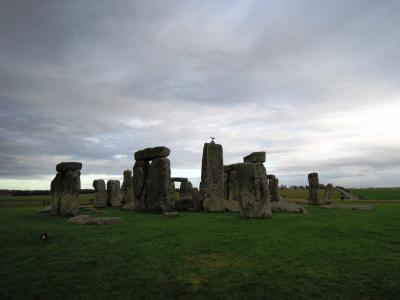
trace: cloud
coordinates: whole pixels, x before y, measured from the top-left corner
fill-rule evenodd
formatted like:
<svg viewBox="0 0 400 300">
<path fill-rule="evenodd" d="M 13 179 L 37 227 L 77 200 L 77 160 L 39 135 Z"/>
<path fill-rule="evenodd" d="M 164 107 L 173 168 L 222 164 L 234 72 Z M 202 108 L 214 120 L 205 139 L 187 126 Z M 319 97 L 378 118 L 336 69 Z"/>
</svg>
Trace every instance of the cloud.
<svg viewBox="0 0 400 300">
<path fill-rule="evenodd" d="M 62 160 L 78 160 L 84 163 L 82 174 L 85 184 L 92 185 L 86 176 L 122 174 L 123 170 L 132 168 L 134 152 L 142 148 L 161 145 L 170 147 L 173 172 L 191 177 L 196 184 L 200 175 L 202 144 L 214 135 L 223 146 L 225 163 L 239 162 L 248 153 L 259 150 L 267 150 L 267 169 L 279 175 L 281 183 L 294 184 L 304 183 L 308 171 L 320 171 L 322 180 L 345 185 L 393 185 L 400 176 L 393 171 L 399 166 L 398 148 L 399 142 L 397 117 L 400 113 L 399 68 L 400 26 L 396 13 L 400 7 L 398 1 L 336 1 L 331 3 L 312 1 L 168 1 L 103 1 L 3 1 L 0 5 L 0 178 L 1 188 L 13 180 L 23 188 L 27 180 L 36 180 L 35 184 L 49 186 L 45 178 L 54 174 L 55 164 Z"/>
</svg>

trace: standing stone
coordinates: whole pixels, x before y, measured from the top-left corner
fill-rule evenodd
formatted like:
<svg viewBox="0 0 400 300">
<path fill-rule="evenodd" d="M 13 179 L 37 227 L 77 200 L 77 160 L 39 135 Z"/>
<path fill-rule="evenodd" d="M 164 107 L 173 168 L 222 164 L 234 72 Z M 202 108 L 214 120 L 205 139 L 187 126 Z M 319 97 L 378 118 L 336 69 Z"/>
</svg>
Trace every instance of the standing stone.
<svg viewBox="0 0 400 300">
<path fill-rule="evenodd" d="M 310 173 L 308 174 L 309 190 L 309 194 L 308 199 L 311 205 L 312 204 L 319 204 L 320 202 L 319 188 L 319 184 L 318 173 Z"/>
<path fill-rule="evenodd" d="M 250 154 L 243 158 L 244 162 L 253 163 L 260 163 L 258 162 L 264 163 L 266 159 L 266 155 L 265 151 L 262 151 L 258 152 L 254 152 Z"/>
<path fill-rule="evenodd" d="M 125 170 L 123 174 L 123 183 L 121 188 L 122 196 L 123 209 L 128 210 L 135 210 L 136 206 L 136 200 L 134 191 L 133 186 L 133 182 L 132 171 L 130 170 Z"/>
<path fill-rule="evenodd" d="M 333 185 L 330 183 L 328 183 L 325 188 L 325 192 L 324 201 L 326 204 L 332 204 L 333 200 Z"/>
<path fill-rule="evenodd" d="M 192 183 L 188 181 L 181 182 L 179 194 L 179 200 L 176 201 L 175 208 L 178 210 L 188 210 L 193 207 L 193 188 Z"/>
<path fill-rule="evenodd" d="M 118 180 L 109 180 L 107 183 L 107 205 L 110 206 L 114 206 L 116 207 L 121 206 L 122 199 L 122 195 L 120 187 L 120 181 Z"/>
<path fill-rule="evenodd" d="M 103 179 L 93 180 L 93 186 L 95 190 L 96 194 L 95 195 L 95 199 L 93 205 L 96 208 L 105 208 L 107 204 L 107 194 L 105 181 Z"/>
<path fill-rule="evenodd" d="M 216 143 L 212 141 L 211 143 L 205 143 L 203 149 L 202 168 L 200 188 L 200 192 L 204 210 L 213 212 L 222 211 L 224 210 L 224 181 L 223 158 L 223 150 L 221 145 Z"/>
<path fill-rule="evenodd" d="M 279 193 L 279 189 L 278 191 L 279 185 L 279 181 L 276 177 L 275 175 L 268 175 L 268 182 L 270 194 L 271 202 L 277 202 L 280 200 Z"/>
<path fill-rule="evenodd" d="M 51 205 L 52 212 L 58 215 L 67 216 L 74 216 L 79 214 L 78 202 L 79 198 L 79 194 L 81 186 L 80 177 L 80 171 L 82 167 L 82 163 L 78 162 L 61 162 L 56 167 L 57 173 L 54 179 L 52 180 L 51 185 L 52 202 Z"/>
<path fill-rule="evenodd" d="M 140 160 L 135 162 L 133 169 L 133 187 L 135 195 L 137 205 L 136 209 L 142 211 L 146 210 L 147 205 L 146 192 L 147 191 L 146 186 L 146 180 L 148 176 L 148 173 L 150 165 L 148 161 L 140 161 Z"/>
<path fill-rule="evenodd" d="M 168 158 L 159 158 L 152 160 L 149 169 L 146 184 L 147 196 L 146 211 L 155 212 L 165 212 L 171 210 L 171 198 L 173 197 L 171 193 L 171 177 L 170 162 Z"/>
<path fill-rule="evenodd" d="M 192 190 L 192 203 L 193 211 L 199 211 L 201 210 L 200 197 L 199 191 L 197 187 L 194 187 Z"/>
<path fill-rule="evenodd" d="M 240 216 L 246 218 L 266 218 L 272 216 L 268 184 L 266 170 L 263 163 L 244 163 L 239 166 L 237 170 L 240 212 Z"/>
</svg>

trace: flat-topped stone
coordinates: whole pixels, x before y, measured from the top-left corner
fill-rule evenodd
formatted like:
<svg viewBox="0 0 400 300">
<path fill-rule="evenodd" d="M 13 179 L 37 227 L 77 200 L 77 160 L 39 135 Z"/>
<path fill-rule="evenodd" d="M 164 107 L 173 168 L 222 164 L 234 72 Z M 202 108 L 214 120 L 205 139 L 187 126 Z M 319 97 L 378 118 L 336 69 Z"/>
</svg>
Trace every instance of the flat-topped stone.
<svg viewBox="0 0 400 300">
<path fill-rule="evenodd" d="M 149 161 L 157 158 L 161 158 L 168 157 L 170 153 L 170 149 L 166 147 L 162 146 L 157 146 L 159 147 L 148 148 L 135 152 L 134 156 L 136 161 L 140 160 Z"/>
<path fill-rule="evenodd" d="M 235 164 L 225 165 L 224 166 L 224 172 L 229 172 L 234 170 L 238 170 L 236 169 L 243 163 L 233 163 Z"/>
<path fill-rule="evenodd" d="M 80 162 L 62 162 L 56 165 L 56 170 L 57 172 L 61 172 L 71 170 L 81 170 L 82 168 L 82 163 Z"/>
<path fill-rule="evenodd" d="M 265 151 L 261 151 L 259 152 L 254 152 L 248 155 L 243 158 L 244 162 L 255 163 L 261 162 L 264 163 L 266 159 L 266 153 Z"/>
<path fill-rule="evenodd" d="M 188 178 L 180 177 L 171 177 L 171 181 L 176 182 L 188 182 Z"/>
</svg>

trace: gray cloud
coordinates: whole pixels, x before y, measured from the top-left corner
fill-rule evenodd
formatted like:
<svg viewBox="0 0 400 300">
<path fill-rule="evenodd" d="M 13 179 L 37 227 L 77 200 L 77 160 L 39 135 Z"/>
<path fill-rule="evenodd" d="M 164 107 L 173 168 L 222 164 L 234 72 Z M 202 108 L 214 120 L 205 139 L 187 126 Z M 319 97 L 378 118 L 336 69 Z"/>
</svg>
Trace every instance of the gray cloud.
<svg viewBox="0 0 400 300">
<path fill-rule="evenodd" d="M 212 134 L 223 144 L 226 164 L 236 162 L 251 151 L 266 150 L 268 154 L 267 168 L 280 176 L 282 183 L 295 184 L 304 183 L 307 171 L 319 171 L 323 180 L 345 185 L 392 185 L 399 181 L 399 144 L 397 116 L 400 112 L 399 69 L 400 28 L 397 13 L 400 7 L 397 1 L 233 1 L 1 1 L 0 6 L 0 165 L 0 188 L 6 188 L 10 180 L 21 180 L 21 188 L 28 179 L 38 179 L 37 184 L 47 186 L 46 178 L 54 173 L 54 165 L 63 158 L 84 161 L 83 176 L 115 176 L 133 165 L 133 151 L 149 146 L 166 145 L 172 149 L 171 160 L 175 172 L 199 180 L 202 145 Z"/>
</svg>

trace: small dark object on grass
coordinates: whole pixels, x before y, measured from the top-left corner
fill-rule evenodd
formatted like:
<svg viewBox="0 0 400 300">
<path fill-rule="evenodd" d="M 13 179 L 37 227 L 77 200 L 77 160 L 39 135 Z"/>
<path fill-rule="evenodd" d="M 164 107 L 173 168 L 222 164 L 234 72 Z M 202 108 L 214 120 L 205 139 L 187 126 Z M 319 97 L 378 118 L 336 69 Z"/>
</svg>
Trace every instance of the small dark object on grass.
<svg viewBox="0 0 400 300">
<path fill-rule="evenodd" d="M 48 236 L 47 232 L 43 232 L 42 234 L 41 232 L 40 240 L 43 241 L 47 241 L 48 240 Z"/>
</svg>

